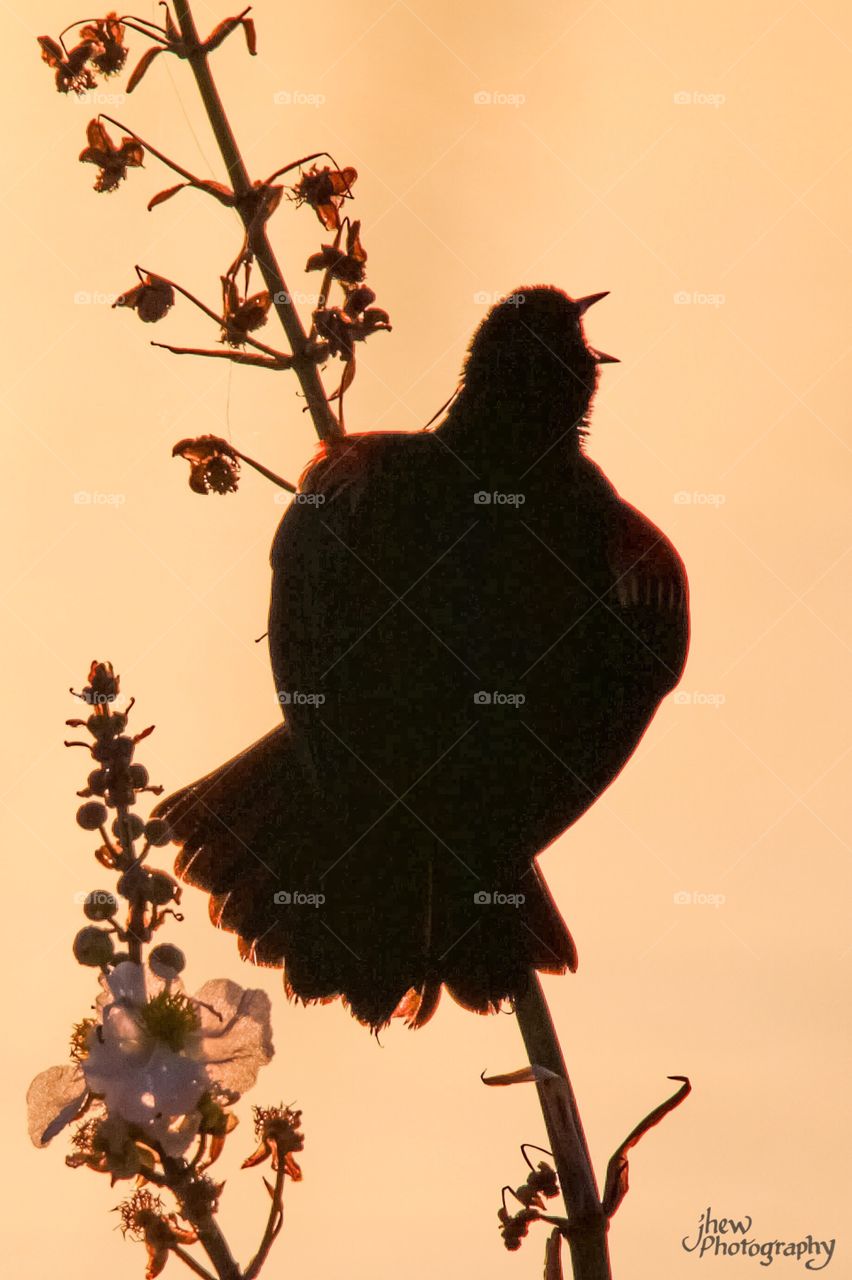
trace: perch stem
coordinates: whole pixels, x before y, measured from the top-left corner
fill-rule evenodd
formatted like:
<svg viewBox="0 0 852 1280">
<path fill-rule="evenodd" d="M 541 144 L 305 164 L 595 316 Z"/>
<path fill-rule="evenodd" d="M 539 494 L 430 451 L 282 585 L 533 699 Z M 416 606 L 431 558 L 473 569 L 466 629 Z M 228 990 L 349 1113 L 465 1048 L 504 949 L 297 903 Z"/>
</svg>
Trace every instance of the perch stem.
<svg viewBox="0 0 852 1280">
<path fill-rule="evenodd" d="M 595 1176 L 582 1124 L 562 1051 L 537 973 L 533 970 L 526 990 L 515 1002 L 515 1010 L 530 1065 L 544 1067 L 560 1077 L 567 1086 L 567 1113 L 558 1127 L 554 1122 L 553 1106 L 545 1104 L 546 1082 L 536 1085 L 569 1222 L 568 1239 L 574 1280 L 611 1280 L 607 1240 L 608 1222 L 602 1208 Z"/>
</svg>

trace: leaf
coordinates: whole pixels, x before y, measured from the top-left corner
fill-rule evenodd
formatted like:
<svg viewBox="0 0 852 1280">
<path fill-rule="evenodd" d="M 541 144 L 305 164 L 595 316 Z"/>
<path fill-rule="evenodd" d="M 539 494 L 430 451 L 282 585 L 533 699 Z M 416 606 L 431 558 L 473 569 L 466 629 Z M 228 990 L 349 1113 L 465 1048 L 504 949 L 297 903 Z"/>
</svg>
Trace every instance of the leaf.
<svg viewBox="0 0 852 1280">
<path fill-rule="evenodd" d="M 149 212 L 156 206 L 165 202 L 173 196 L 179 191 L 190 184 L 186 182 L 183 182 L 157 193 L 150 201 L 147 206 Z"/>
<path fill-rule="evenodd" d="M 611 1218 L 629 1190 L 627 1151 L 631 1149 L 641 1138 L 647 1132 L 684 1101 L 691 1091 L 691 1084 L 687 1077 L 671 1076 L 668 1079 L 682 1081 L 681 1087 L 670 1097 L 650 1112 L 631 1132 L 612 1156 L 608 1166 L 602 1206 L 607 1218 Z"/>
<path fill-rule="evenodd" d="M 163 46 L 157 46 L 147 50 L 142 56 L 130 76 L 127 85 L 127 92 L 131 93 L 138 85 L 153 61 L 158 55 L 164 51 Z"/>
<path fill-rule="evenodd" d="M 535 1065 L 521 1068 L 513 1072 L 489 1077 L 481 1076 L 482 1082 L 487 1085 L 496 1086 L 502 1086 L 520 1083 L 544 1083 L 550 1080 L 557 1081 L 563 1078 L 544 1067 Z"/>
<path fill-rule="evenodd" d="M 247 47 L 250 55 L 256 56 L 257 50 L 255 25 L 253 20 L 249 18 L 244 18 L 243 25 Z"/>
</svg>

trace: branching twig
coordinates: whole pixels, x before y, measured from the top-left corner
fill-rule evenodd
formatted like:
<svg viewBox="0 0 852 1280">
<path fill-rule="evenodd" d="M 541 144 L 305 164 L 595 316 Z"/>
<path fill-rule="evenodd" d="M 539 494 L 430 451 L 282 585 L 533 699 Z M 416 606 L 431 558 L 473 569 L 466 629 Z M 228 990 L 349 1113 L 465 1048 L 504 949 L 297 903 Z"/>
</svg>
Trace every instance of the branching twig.
<svg viewBox="0 0 852 1280">
<path fill-rule="evenodd" d="M 285 1163 L 282 1158 L 277 1171 L 275 1185 L 271 1192 L 272 1201 L 264 1234 L 256 1254 L 244 1271 L 244 1280 L 254 1280 L 260 1271 L 283 1224 L 283 1192 L 286 1175 Z"/>
<path fill-rule="evenodd" d="M 323 440 L 338 438 L 343 432 L 328 403 L 314 359 L 307 350 L 307 337 L 269 242 L 265 226 L 258 228 L 251 247 L 293 353 L 293 368 L 299 380 L 318 435 Z M 188 0 L 175 0 L 175 9 L 189 63 L 226 167 L 230 184 L 237 196 L 246 197 L 252 190 L 252 186 L 212 76 L 206 54 L 200 42 Z M 253 211 L 244 203 L 237 206 L 247 232 L 252 227 Z"/>
</svg>

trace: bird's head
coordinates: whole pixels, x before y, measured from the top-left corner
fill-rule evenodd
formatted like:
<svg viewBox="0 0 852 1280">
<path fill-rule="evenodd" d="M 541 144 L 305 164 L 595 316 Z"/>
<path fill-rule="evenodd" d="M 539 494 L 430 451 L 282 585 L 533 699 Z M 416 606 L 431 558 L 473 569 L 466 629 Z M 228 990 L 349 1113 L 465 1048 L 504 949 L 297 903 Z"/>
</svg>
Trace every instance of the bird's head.
<svg viewBox="0 0 852 1280">
<path fill-rule="evenodd" d="M 600 293 L 574 299 L 554 286 L 531 286 L 516 289 L 491 309 L 472 337 L 463 369 L 463 397 L 481 404 L 502 405 L 514 413 L 580 424 L 587 411 L 597 383 L 599 365 L 617 360 L 587 345 L 583 328 L 586 310 L 608 294 Z"/>
</svg>

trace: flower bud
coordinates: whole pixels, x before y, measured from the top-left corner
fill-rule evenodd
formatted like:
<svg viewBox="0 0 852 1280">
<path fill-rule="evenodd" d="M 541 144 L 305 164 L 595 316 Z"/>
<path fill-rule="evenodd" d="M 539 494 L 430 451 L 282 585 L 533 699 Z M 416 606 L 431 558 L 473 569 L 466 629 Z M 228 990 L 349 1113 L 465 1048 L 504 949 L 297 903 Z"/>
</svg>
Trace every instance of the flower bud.
<svg viewBox="0 0 852 1280">
<path fill-rule="evenodd" d="M 107 811 L 104 805 L 97 801 L 90 801 L 79 808 L 76 817 L 77 823 L 85 830 L 93 831 L 99 829 L 105 822 L 107 818 Z"/>
<path fill-rule="evenodd" d="M 158 977 L 167 978 L 183 971 L 186 963 L 185 956 L 181 949 L 172 944 L 159 944 L 150 951 L 148 959 L 149 967 Z"/>
<path fill-rule="evenodd" d="M 89 919 L 95 921 L 106 920 L 112 917 L 118 909 L 118 903 L 113 894 L 107 891 L 92 891 L 87 895 L 83 907 L 84 914 Z"/>
<path fill-rule="evenodd" d="M 147 769 L 142 764 L 132 764 L 129 769 L 130 784 L 136 789 L 141 789 L 148 785 L 149 777 Z"/>
<path fill-rule="evenodd" d="M 152 846 L 161 847 L 170 843 L 173 837 L 171 830 L 168 824 L 164 819 L 154 818 L 145 823 L 144 832 L 145 837 Z"/>
<path fill-rule="evenodd" d="M 142 835 L 145 825 L 139 815 L 130 813 L 123 817 L 117 817 L 112 824 L 113 833 L 123 845 L 137 839 Z"/>
<path fill-rule="evenodd" d="M 147 887 L 148 873 L 142 866 L 137 863 L 132 866 L 119 877 L 116 888 L 119 895 L 127 899 L 131 899 L 143 895 L 147 896 Z"/>
<path fill-rule="evenodd" d="M 107 771 L 101 768 L 92 771 L 88 776 L 87 783 L 88 789 L 94 794 L 104 796 L 107 787 L 108 779 Z"/>
<path fill-rule="evenodd" d="M 148 874 L 147 883 L 144 891 L 148 901 L 157 906 L 163 906 L 175 899 L 179 891 L 177 884 L 171 876 L 161 871 L 153 871 Z"/>
<path fill-rule="evenodd" d="M 93 967 L 102 967 L 111 961 L 113 954 L 113 944 L 111 935 L 93 926 L 87 926 L 78 932 L 73 942 L 73 953 L 78 962 L 82 965 Z"/>
</svg>

